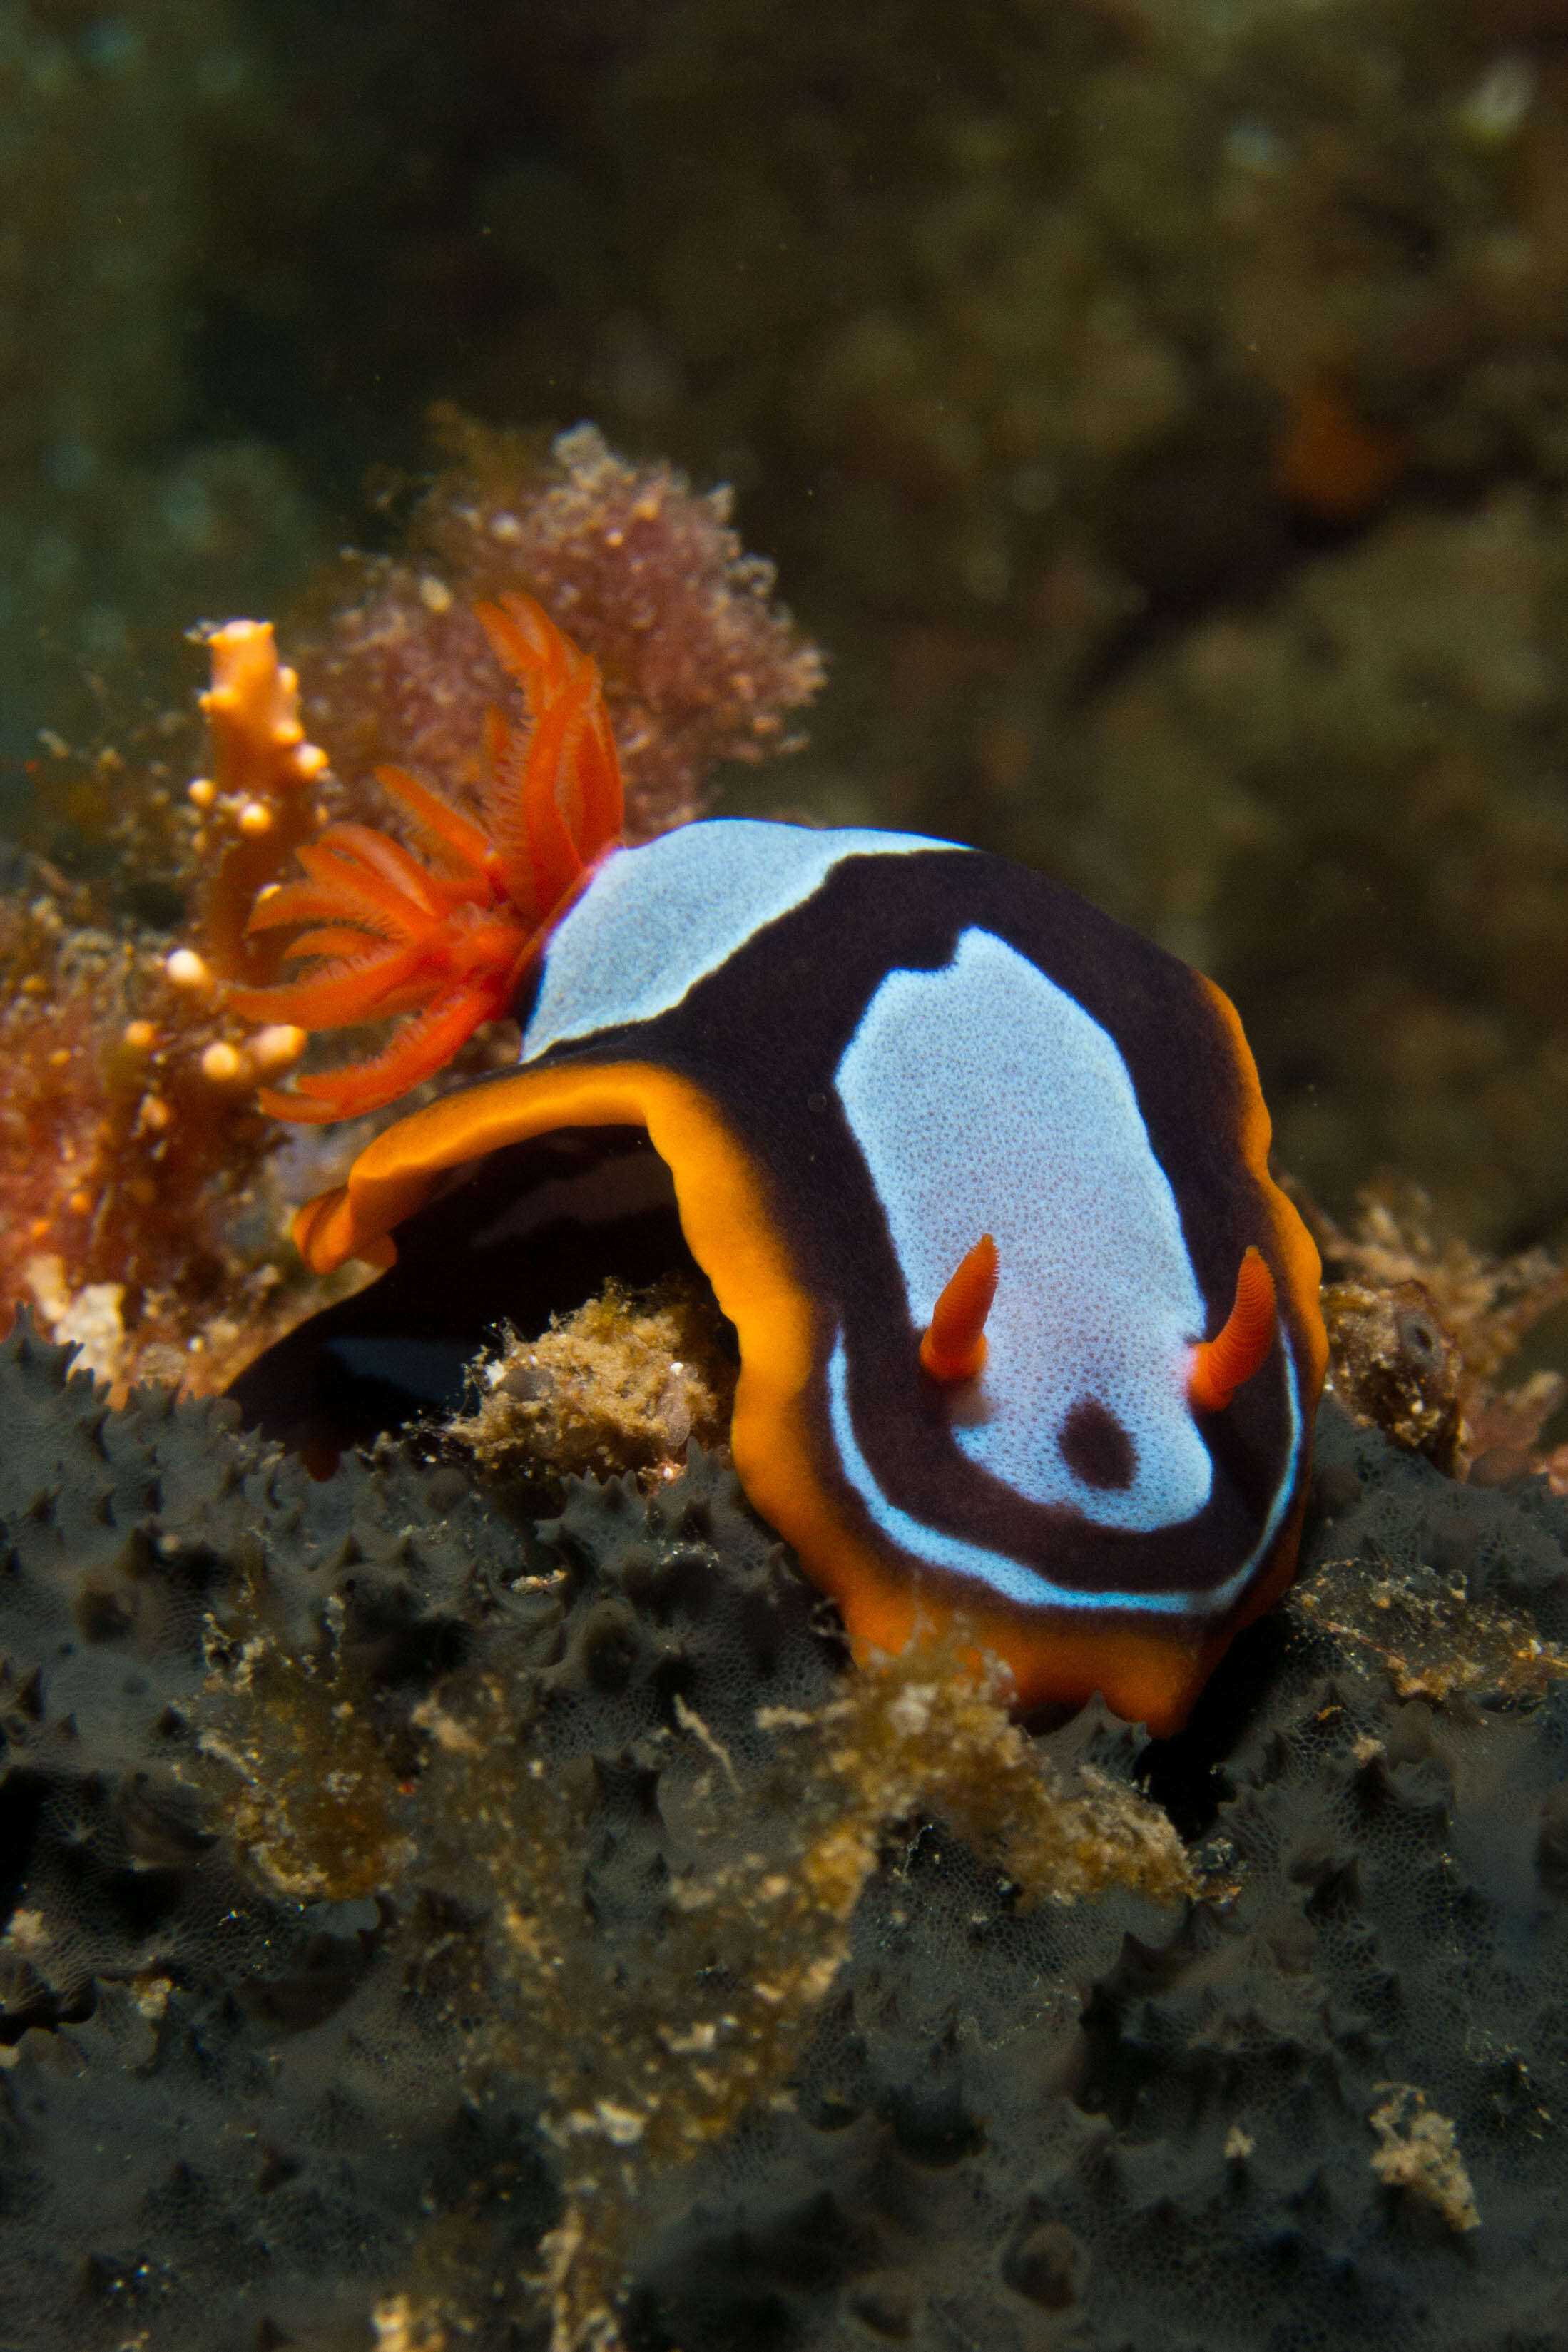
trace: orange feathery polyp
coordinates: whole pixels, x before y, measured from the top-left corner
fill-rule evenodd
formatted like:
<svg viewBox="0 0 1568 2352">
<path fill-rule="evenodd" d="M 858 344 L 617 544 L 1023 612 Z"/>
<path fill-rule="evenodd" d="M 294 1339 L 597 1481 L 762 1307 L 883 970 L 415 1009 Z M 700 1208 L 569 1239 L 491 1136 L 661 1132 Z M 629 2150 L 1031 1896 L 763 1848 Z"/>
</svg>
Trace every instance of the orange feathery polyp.
<svg viewBox="0 0 1568 2352">
<path fill-rule="evenodd" d="M 581 879 L 583 842 L 606 843 L 618 835 L 623 822 L 623 786 L 596 667 L 531 600 L 509 595 L 500 604 L 481 604 L 474 609 L 500 663 L 525 690 L 534 719 L 534 731 L 525 745 L 498 710 L 489 713 L 488 748 L 492 780 L 488 808 L 506 889 L 518 907 L 533 906 L 542 920 Z"/>
<path fill-rule="evenodd" d="M 994 1239 L 987 1233 L 966 1253 L 937 1299 L 931 1324 L 922 1338 L 920 1352 L 921 1366 L 932 1378 L 948 1384 L 974 1377 L 984 1366 L 986 1353 L 984 1328 L 997 1287 L 999 1263 Z"/>
<path fill-rule="evenodd" d="M 623 827 L 622 782 L 597 667 L 530 597 L 511 595 L 476 610 L 500 661 L 526 694 L 532 726 L 524 737 L 493 710 L 489 722 L 488 831 L 399 769 L 378 769 L 378 781 L 405 811 L 424 857 L 377 828 L 348 821 L 331 825 L 297 853 L 307 879 L 270 887 L 250 912 L 248 932 L 306 925 L 284 952 L 315 966 L 299 979 L 272 987 L 232 989 L 229 1001 L 246 1016 L 314 1030 L 410 1014 L 380 1054 L 340 1067 L 299 1076 L 290 1091 L 262 1090 L 261 1105 L 278 1118 L 323 1123 L 381 1108 L 439 1069 L 482 1023 L 505 1015 L 551 929 Z"/>
<path fill-rule="evenodd" d="M 1256 1246 L 1247 1247 L 1238 1272 L 1234 1305 L 1223 1328 L 1215 1339 L 1194 1348 L 1188 1381 L 1188 1396 L 1195 1408 L 1217 1412 L 1229 1405 L 1237 1390 L 1259 1370 L 1272 1349 L 1279 1323 L 1275 1283 L 1268 1265 Z"/>
</svg>

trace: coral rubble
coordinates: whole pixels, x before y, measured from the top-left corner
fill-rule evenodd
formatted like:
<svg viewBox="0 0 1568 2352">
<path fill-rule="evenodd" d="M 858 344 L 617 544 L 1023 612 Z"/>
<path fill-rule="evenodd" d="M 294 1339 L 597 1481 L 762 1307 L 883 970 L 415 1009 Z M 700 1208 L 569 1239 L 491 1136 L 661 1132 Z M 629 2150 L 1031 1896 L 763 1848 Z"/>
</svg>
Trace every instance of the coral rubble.
<svg viewBox="0 0 1568 2352">
<path fill-rule="evenodd" d="M 728 1435 L 736 1367 L 712 1302 L 693 1285 L 672 1283 L 630 1297 L 615 1283 L 534 1339 L 513 1335 L 481 1365 L 476 1410 L 448 1421 L 448 1435 L 494 1479 L 528 1479 L 550 1488 L 566 1475 L 604 1474 L 631 1467 L 655 1483 L 674 1477 L 690 1437 L 711 1448 Z"/>
<path fill-rule="evenodd" d="M 1399 1203 L 1374 1192 L 1363 1196 L 1355 1228 L 1349 1233 L 1308 1202 L 1307 1211 L 1331 1276 L 1322 1296 L 1331 1344 L 1330 1388 L 1356 1417 L 1377 1426 L 1447 1470 L 1488 1484 L 1535 1470 L 1561 1487 L 1568 1481 L 1568 1449 L 1542 1445 L 1542 1432 L 1568 1390 L 1562 1373 L 1540 1366 L 1508 1389 L 1498 1382 L 1533 1328 L 1568 1297 L 1568 1268 L 1542 1246 L 1500 1258 L 1451 1236 L 1440 1244 L 1430 1233 L 1430 1204 L 1417 1194 Z"/>
</svg>

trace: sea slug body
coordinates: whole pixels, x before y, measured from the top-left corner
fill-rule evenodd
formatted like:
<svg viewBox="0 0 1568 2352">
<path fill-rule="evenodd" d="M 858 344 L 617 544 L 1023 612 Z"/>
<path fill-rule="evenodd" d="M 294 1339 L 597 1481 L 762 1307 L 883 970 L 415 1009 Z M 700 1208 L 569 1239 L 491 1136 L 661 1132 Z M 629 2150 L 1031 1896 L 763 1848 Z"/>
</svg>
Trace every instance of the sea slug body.
<svg viewBox="0 0 1568 2352">
<path fill-rule="evenodd" d="M 530 809 L 506 845 L 514 873 L 542 820 L 556 826 L 519 919 L 499 919 L 522 1039 L 519 1066 L 453 1091 L 384 1130 L 295 1227 L 303 1255 L 322 1272 L 356 1255 L 389 1262 L 395 1230 L 468 1162 L 562 1127 L 641 1127 L 671 1172 L 685 1236 L 740 1339 L 733 1456 L 750 1497 L 838 1603 L 857 1643 L 899 1648 L 921 1617 L 957 1615 L 1011 1667 L 1020 1704 L 1105 1697 L 1160 1733 L 1176 1729 L 1234 1633 L 1269 1604 L 1291 1576 L 1325 1353 L 1313 1244 L 1268 1171 L 1268 1120 L 1237 1013 L 1211 982 L 1046 877 L 984 854 L 912 835 L 726 819 L 691 823 L 639 847 L 614 847 L 593 678 L 552 646 L 552 624 L 528 608 L 529 644 L 556 681 L 536 695 L 534 736 L 511 781 Z M 451 924 L 455 892 L 480 898 L 484 852 L 464 838 L 465 879 L 429 895 L 426 925 Z M 304 1115 L 357 1100 L 353 1072 L 323 1074 Z M 253 1009 L 310 1025 L 309 978 Z M 585 741 L 595 762 L 592 794 L 554 781 Z M 303 953 L 343 952 L 342 931 L 314 932 Z M 326 873 L 299 919 L 331 915 Z M 458 982 L 470 1003 L 493 1001 L 469 968 Z M 552 721 L 551 693 L 574 695 L 570 723 Z"/>
</svg>

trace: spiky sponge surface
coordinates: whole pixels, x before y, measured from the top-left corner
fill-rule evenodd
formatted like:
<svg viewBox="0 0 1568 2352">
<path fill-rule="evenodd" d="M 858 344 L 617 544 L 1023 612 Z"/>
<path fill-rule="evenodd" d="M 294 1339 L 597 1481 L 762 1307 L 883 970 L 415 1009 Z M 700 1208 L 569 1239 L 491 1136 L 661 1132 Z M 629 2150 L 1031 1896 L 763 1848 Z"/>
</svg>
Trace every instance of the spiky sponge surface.
<svg viewBox="0 0 1568 2352">
<path fill-rule="evenodd" d="M 252 2352 L 262 2345 L 546 2344 L 552 2314 L 536 2287 L 591 2131 L 602 2194 L 658 2111 L 633 2098 L 633 2057 L 665 2036 L 664 2113 L 741 2060 L 723 2026 L 745 2003 L 746 1920 L 716 1919 L 713 1967 L 692 1974 L 690 1922 L 718 1888 L 765 1889 L 811 1799 L 779 1726 L 839 1706 L 850 1680 L 817 1598 L 706 1463 L 647 1504 L 625 1485 L 575 1488 L 562 1520 L 531 1536 L 458 1472 L 390 1454 L 321 1485 L 228 1428 L 222 1409 L 142 1397 L 114 1414 L 56 1350 L 20 1332 L 0 1350 L 0 1654 L 4 1658 L 5 2000 L 12 2048 L 0 2124 L 0 2294 L 31 2351 Z M 878 2345 L 1201 2352 L 1354 2345 L 1532 2352 L 1568 2343 L 1568 2262 L 1556 2220 L 1568 2182 L 1568 1514 L 1540 1488 L 1468 1490 L 1327 1413 L 1302 1584 L 1242 1657 L 1243 1721 L 1218 1758 L 1228 1792 L 1199 1853 L 1205 1895 L 1184 1908 L 1119 1891 L 1068 1903 L 1022 1890 L 927 1811 L 889 1828 L 790 2055 L 791 2095 L 766 2092 L 641 2186 L 621 2217 L 619 2319 L 633 2352 L 874 2352 Z M 1091 1712 L 1041 1745 L 1052 1770 L 1124 1780 L 1137 1745 Z M 783 1980 L 794 1944 L 758 1915 L 758 1961 Z M 540 1990 L 562 1949 L 551 1921 L 574 1922 L 567 1982 Z"/>
</svg>

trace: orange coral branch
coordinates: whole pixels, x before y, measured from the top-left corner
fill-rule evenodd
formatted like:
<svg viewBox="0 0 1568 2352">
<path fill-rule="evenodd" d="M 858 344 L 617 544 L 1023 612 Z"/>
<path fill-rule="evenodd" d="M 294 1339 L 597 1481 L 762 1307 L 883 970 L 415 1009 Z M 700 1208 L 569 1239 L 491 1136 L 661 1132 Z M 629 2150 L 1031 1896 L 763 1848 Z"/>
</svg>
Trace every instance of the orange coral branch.
<svg viewBox="0 0 1568 2352">
<path fill-rule="evenodd" d="M 271 624 L 235 620 L 209 637 L 213 683 L 201 702 L 211 730 L 214 773 L 190 788 L 207 834 L 220 832 L 225 845 L 198 899 L 198 918 L 208 962 L 217 978 L 264 982 L 275 976 L 283 958 L 276 944 L 251 937 L 248 918 L 258 892 L 279 877 L 321 822 L 312 789 L 328 763 L 326 752 L 306 741 L 299 716 L 297 675 L 279 662 Z"/>
</svg>

